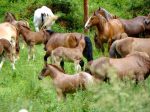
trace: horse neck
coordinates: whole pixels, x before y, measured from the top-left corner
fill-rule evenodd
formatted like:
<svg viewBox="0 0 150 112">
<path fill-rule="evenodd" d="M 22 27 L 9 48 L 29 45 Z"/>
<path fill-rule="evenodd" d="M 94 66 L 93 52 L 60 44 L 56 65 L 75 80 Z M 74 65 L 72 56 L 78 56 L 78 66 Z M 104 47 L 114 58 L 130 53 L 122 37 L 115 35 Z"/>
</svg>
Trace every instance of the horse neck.
<svg viewBox="0 0 150 112">
<path fill-rule="evenodd" d="M 103 26 L 100 19 L 100 22 L 96 25 L 98 32 L 102 34 L 104 32 L 104 28 L 106 23 L 103 23 Z"/>
<path fill-rule="evenodd" d="M 49 69 L 51 73 L 50 72 L 50 77 L 53 79 L 55 79 L 61 75 L 63 75 L 61 74 L 63 73 L 58 70 L 56 70 L 58 69 L 52 66 L 49 66 Z"/>
<path fill-rule="evenodd" d="M 29 34 L 31 31 L 30 30 L 23 27 L 22 27 L 20 31 L 20 32 L 23 36 L 24 37 L 26 38 Z"/>
</svg>

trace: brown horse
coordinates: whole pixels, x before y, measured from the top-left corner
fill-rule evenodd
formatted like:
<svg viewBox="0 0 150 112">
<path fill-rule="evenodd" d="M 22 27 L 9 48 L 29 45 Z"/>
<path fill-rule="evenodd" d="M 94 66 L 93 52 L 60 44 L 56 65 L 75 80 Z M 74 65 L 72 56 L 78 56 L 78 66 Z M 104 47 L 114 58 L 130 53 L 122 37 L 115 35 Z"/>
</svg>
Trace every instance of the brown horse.
<svg viewBox="0 0 150 112">
<path fill-rule="evenodd" d="M 81 71 L 80 62 L 83 58 L 83 54 L 82 54 L 85 47 L 85 42 L 83 36 L 84 35 L 80 35 L 82 36 L 81 40 L 80 40 L 78 45 L 76 45 L 78 46 L 74 48 L 60 47 L 59 47 L 53 50 L 51 55 L 52 61 L 53 63 L 59 66 L 60 66 L 60 62 L 63 60 L 65 61 L 72 62 L 74 63 L 75 71 L 77 72 Z"/>
<path fill-rule="evenodd" d="M 150 57 L 150 39 L 148 38 L 137 38 L 129 37 L 119 40 L 116 41 L 111 45 L 109 53 L 111 58 L 112 56 L 113 58 L 118 57 L 118 58 L 120 57 L 124 57 L 129 54 L 136 51 L 142 52 L 146 52 Z"/>
<path fill-rule="evenodd" d="M 62 47 L 73 48 L 77 47 L 78 43 L 82 40 L 81 34 L 82 35 L 81 33 L 60 33 L 54 32 L 50 30 L 47 30 L 46 35 L 45 47 L 46 53 L 44 57 L 45 64 L 47 63 L 47 59 L 50 55 L 51 57 L 51 54 L 52 50 L 53 50 L 58 47 Z M 89 61 L 93 60 L 92 48 L 92 44 L 90 39 L 88 38 L 90 37 L 84 36 L 85 47 L 83 51 L 83 56 L 86 57 L 87 61 Z M 83 67 L 84 63 L 82 60 L 80 63 L 81 67 Z M 62 62 L 61 65 L 62 66 L 63 66 Z"/>
<path fill-rule="evenodd" d="M 108 48 L 110 48 L 110 45 L 113 43 L 111 42 L 117 39 L 115 38 L 113 38 L 117 35 L 124 33 L 124 29 L 123 26 L 118 19 L 112 19 L 108 21 L 100 14 L 96 12 L 94 12 L 94 13 L 88 20 L 85 25 L 85 28 L 88 28 L 92 26 L 96 26 L 97 27 L 98 37 L 97 39 L 99 44 L 100 44 L 102 51 L 103 53 L 104 51 L 103 43 L 107 43 L 108 41 Z"/>
<path fill-rule="evenodd" d="M 6 57 L 8 57 L 11 62 L 12 66 L 13 71 L 15 68 L 15 59 L 14 61 L 15 58 L 12 51 L 14 51 L 12 49 L 12 45 L 11 44 L 8 40 L 4 39 L 0 39 L 0 56 L 2 59 L 1 60 L 0 67 L 0 71 L 2 67 Z"/>
<path fill-rule="evenodd" d="M 38 44 L 44 43 L 45 31 L 43 30 L 38 31 L 40 32 L 36 32 L 30 31 L 32 30 L 28 27 L 23 25 L 18 24 L 18 27 L 19 31 L 27 45 L 28 45 L 29 49 L 28 55 L 28 59 L 29 61 L 32 56 L 33 61 L 35 57 L 34 52 L 34 46 Z"/>
<path fill-rule="evenodd" d="M 79 89 L 86 89 L 87 87 L 88 86 L 92 84 L 93 82 L 94 84 L 94 77 L 89 74 L 85 72 L 81 72 L 73 75 L 65 74 L 63 70 L 56 66 L 51 64 L 47 65 L 42 69 L 42 70 L 38 78 L 41 79 L 42 79 L 47 76 L 50 76 L 52 78 L 54 86 L 55 86 L 58 98 L 58 100 L 63 99 L 61 98 L 66 97 L 66 94 L 69 93 L 73 93 L 77 91 Z"/>
<path fill-rule="evenodd" d="M 100 14 L 108 20 L 108 21 L 112 19 L 116 19 L 120 20 L 121 24 L 122 23 L 125 30 L 125 34 L 126 32 L 128 36 L 140 36 L 138 35 L 144 32 L 145 34 L 145 32 L 150 32 L 150 14 L 147 16 L 139 16 L 132 19 L 127 20 L 125 19 L 121 19 L 111 14 L 106 10 L 103 8 L 98 8 L 100 9 L 96 10 L 96 13 Z M 149 34 L 150 34 L 150 33 L 147 33 Z"/>
<path fill-rule="evenodd" d="M 86 68 L 90 73 L 96 77 L 101 80 L 105 80 L 111 78 L 108 75 L 110 68 L 114 68 L 116 71 L 117 75 L 120 79 L 124 79 L 126 77 L 133 79 L 137 81 L 141 81 L 145 79 L 149 76 L 150 72 L 150 60 L 148 54 L 144 52 L 135 52 L 123 58 L 117 59 L 110 58 L 106 57 L 102 57 L 93 61 L 89 63 L 88 64 L 87 68 Z"/>
</svg>

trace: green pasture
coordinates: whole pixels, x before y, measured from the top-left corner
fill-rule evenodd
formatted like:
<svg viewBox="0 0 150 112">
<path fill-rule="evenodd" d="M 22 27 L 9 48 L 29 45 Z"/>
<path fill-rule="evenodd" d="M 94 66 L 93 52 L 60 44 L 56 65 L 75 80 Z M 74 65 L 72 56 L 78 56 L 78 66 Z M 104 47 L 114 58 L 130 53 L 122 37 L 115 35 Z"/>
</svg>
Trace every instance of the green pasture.
<svg viewBox="0 0 150 112">
<path fill-rule="evenodd" d="M 27 61 L 28 51 L 26 45 L 25 49 L 20 49 L 20 59 L 16 63 L 16 69 L 14 72 L 11 68 L 10 62 L 6 61 L 3 66 L 2 70 L 0 72 L 0 112 L 17 112 L 21 109 L 24 108 L 31 112 L 150 112 L 150 77 L 142 83 L 136 85 L 133 81 L 127 80 L 123 82 L 115 78 L 115 74 L 114 71 L 110 70 L 110 75 L 112 75 L 112 79 L 110 84 L 106 83 L 102 83 L 85 91 L 79 91 L 72 95 L 68 95 L 66 101 L 58 102 L 56 92 L 51 82 L 50 76 L 42 80 L 38 80 L 38 76 L 41 70 L 44 65 L 43 57 L 45 53 L 43 49 L 43 45 L 37 45 L 35 51 L 36 57 L 34 61 L 33 60 Z M 123 18 L 130 18 L 134 17 L 134 13 L 137 15 L 146 15 L 149 10 L 150 12 L 149 0 L 100 0 L 89 0 L 89 14 L 91 15 L 93 11 L 101 6 L 105 8 L 112 13 L 119 16 Z M 0 0 L 0 21 L 3 22 L 5 12 L 9 11 L 13 12 L 18 19 L 23 19 L 27 20 L 30 24 L 32 30 L 34 30 L 33 23 L 33 16 L 34 8 L 39 6 L 52 4 L 54 1 L 59 3 L 63 1 L 70 2 L 69 0 L 7 0 Z M 57 32 L 72 32 L 74 31 L 83 33 L 83 0 L 72 0 L 72 4 L 71 6 L 73 13 L 69 12 L 68 17 L 72 16 L 75 19 L 72 24 L 74 25 L 73 29 L 63 28 L 60 24 L 56 22 L 52 29 Z M 102 56 L 102 52 L 95 48 L 93 40 L 94 34 L 95 29 L 93 28 L 85 35 L 88 35 L 92 41 L 93 45 L 93 51 L 94 59 Z M 73 74 L 74 72 L 73 64 L 69 63 L 65 63 L 65 71 L 68 73 Z M 107 45 L 105 45 L 105 56 L 108 56 Z M 60 15 L 65 15 L 60 12 L 56 12 Z M 80 27 L 76 27 L 77 24 Z M 20 43 L 20 47 L 23 45 Z"/>
</svg>

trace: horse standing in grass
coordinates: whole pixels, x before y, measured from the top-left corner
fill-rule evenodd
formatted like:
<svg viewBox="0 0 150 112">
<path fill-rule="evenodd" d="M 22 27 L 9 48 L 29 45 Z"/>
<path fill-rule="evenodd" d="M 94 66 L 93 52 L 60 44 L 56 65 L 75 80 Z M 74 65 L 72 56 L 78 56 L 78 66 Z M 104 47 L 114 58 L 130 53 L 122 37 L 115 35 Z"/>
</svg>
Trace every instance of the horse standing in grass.
<svg viewBox="0 0 150 112">
<path fill-rule="evenodd" d="M 115 36 L 116 38 L 116 34 L 117 35 L 124 33 L 124 29 L 123 26 L 118 19 L 112 19 L 108 21 L 100 14 L 96 12 L 94 12 L 94 13 L 88 20 L 85 25 L 85 27 L 86 29 L 92 27 L 90 26 L 95 26 L 97 27 L 97 31 L 98 37 L 97 35 L 97 40 L 100 45 L 99 45 L 101 48 L 103 53 L 104 51 L 103 43 L 107 43 L 108 41 L 108 47 L 109 49 L 112 43 L 112 41 L 116 40 Z"/>
<path fill-rule="evenodd" d="M 54 32 L 50 30 L 47 30 L 46 35 L 46 39 L 44 43 L 45 43 L 45 49 L 46 53 L 44 57 L 45 64 L 47 64 L 47 60 L 50 55 L 51 57 L 51 54 L 52 50 L 53 50 L 58 47 L 62 47 L 73 48 L 77 47 L 77 46 L 82 39 L 83 37 L 80 36 L 83 34 L 79 33 L 60 33 Z M 84 35 L 84 39 L 85 47 L 83 51 L 83 56 L 88 60 L 86 61 L 90 61 L 93 60 L 93 56 L 92 45 L 90 38 Z M 82 60 L 80 63 L 81 67 L 85 66 L 84 65 L 84 63 Z M 63 63 L 61 63 L 62 68 L 63 67 Z"/>
<path fill-rule="evenodd" d="M 74 63 L 75 71 L 77 72 L 81 71 L 80 62 L 83 58 L 83 54 L 82 54 L 85 47 L 85 42 L 83 36 L 84 35 L 81 35 L 81 39 L 78 44 L 77 47 L 73 48 L 59 47 L 53 50 L 51 56 L 53 64 L 54 63 L 58 66 L 60 66 L 60 64 L 62 60 L 70 62 L 73 62 Z"/>
<path fill-rule="evenodd" d="M 93 61 L 92 61 L 87 65 L 86 70 L 99 79 L 102 80 L 106 81 L 107 80 L 110 78 L 109 73 L 110 68 L 114 68 L 114 70 L 116 70 L 117 75 L 120 79 L 124 79 L 126 77 L 130 78 L 138 82 L 143 80 L 147 78 L 149 76 L 150 72 L 150 60 L 148 54 L 144 52 L 135 52 L 131 54 L 130 54 L 123 58 L 117 59 L 105 57 L 102 57 Z"/>
<path fill-rule="evenodd" d="M 138 38 L 129 37 L 119 40 L 116 41 L 111 45 L 109 53 L 111 55 L 109 56 L 113 58 L 117 57 L 119 58 L 124 57 L 129 54 L 136 51 L 142 52 L 146 52 L 150 57 L 150 39 L 148 38 Z"/>
<path fill-rule="evenodd" d="M 42 27 L 50 30 L 52 25 L 54 24 L 55 20 L 59 19 L 58 18 L 58 16 L 54 15 L 52 11 L 50 10 L 52 9 L 47 8 L 49 7 L 43 6 L 40 8 L 36 9 L 34 13 L 34 17 L 33 21 L 35 28 L 36 31 L 39 31 L 39 28 Z"/>
<path fill-rule="evenodd" d="M 41 71 L 40 75 L 38 77 L 39 79 L 43 79 L 44 77 L 49 76 L 52 78 L 54 86 L 55 86 L 58 98 L 58 100 L 63 99 L 61 98 L 65 98 L 67 93 L 73 93 L 77 91 L 79 89 L 85 89 L 89 86 L 94 83 L 94 77 L 89 74 L 85 72 L 81 72 L 73 75 L 65 74 L 63 70 L 56 66 L 51 64 L 49 64 L 45 66 Z"/>
<path fill-rule="evenodd" d="M 13 48 L 12 47 L 12 51 L 15 56 L 15 60 L 17 60 L 19 57 L 19 45 L 18 32 L 17 28 L 13 25 L 7 22 L 3 23 L 1 23 L 0 26 L 0 39 L 5 39 L 9 41 Z"/>
<path fill-rule="evenodd" d="M 32 56 L 33 61 L 35 57 L 35 53 L 33 52 L 35 52 L 34 48 L 35 50 L 34 46 L 38 44 L 44 43 L 45 31 L 43 30 L 38 31 L 40 32 L 35 32 L 31 31 L 31 29 L 30 28 L 23 25 L 19 25 L 18 23 L 18 28 L 20 33 L 22 36 L 28 47 L 28 51 L 29 49 L 28 54 L 28 60 L 30 60 Z"/>
<path fill-rule="evenodd" d="M 125 34 L 126 32 L 128 36 L 140 36 L 138 35 L 144 32 L 144 33 L 146 32 L 150 32 L 150 14 L 147 16 L 138 16 L 132 19 L 126 20 L 127 19 L 122 19 L 112 15 L 106 10 L 104 8 L 100 8 L 95 12 L 99 14 L 100 14 L 108 20 L 108 21 L 112 19 L 118 19 L 122 24 L 124 28 L 125 32 Z"/>
<path fill-rule="evenodd" d="M 4 39 L 0 39 L 0 54 L 1 60 L 0 67 L 0 71 L 4 63 L 6 57 L 7 58 L 8 57 L 11 62 L 12 68 L 14 71 L 15 67 L 15 58 L 12 52 L 13 50 L 12 49 L 12 45 L 11 44 L 8 40 Z"/>
</svg>

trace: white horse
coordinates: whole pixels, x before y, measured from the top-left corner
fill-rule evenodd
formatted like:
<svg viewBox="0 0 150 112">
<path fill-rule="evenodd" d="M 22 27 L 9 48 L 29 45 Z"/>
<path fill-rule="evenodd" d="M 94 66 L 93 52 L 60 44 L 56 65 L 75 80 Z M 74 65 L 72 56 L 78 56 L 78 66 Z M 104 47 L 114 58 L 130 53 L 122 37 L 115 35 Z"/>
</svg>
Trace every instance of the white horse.
<svg viewBox="0 0 150 112">
<path fill-rule="evenodd" d="M 38 33 L 40 27 L 45 28 L 50 30 L 52 25 L 54 24 L 55 20 L 59 19 L 58 18 L 58 16 L 55 16 L 51 10 L 52 9 L 47 8 L 49 7 L 43 6 L 42 7 L 35 10 L 34 14 L 34 18 L 33 22 L 35 27 L 35 29 Z"/>
</svg>

